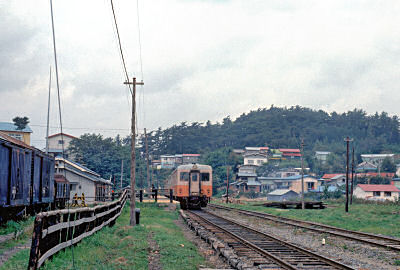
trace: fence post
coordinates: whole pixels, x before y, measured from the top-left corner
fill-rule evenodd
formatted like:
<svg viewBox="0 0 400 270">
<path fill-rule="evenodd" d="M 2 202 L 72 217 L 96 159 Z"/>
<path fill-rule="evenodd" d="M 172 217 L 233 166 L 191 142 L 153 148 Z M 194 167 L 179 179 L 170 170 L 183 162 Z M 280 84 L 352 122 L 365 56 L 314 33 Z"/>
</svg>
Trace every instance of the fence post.
<svg viewBox="0 0 400 270">
<path fill-rule="evenodd" d="M 39 257 L 39 247 L 42 234 L 43 219 L 40 217 L 36 217 L 34 224 L 34 228 L 33 233 L 30 254 L 28 269 L 37 269 Z"/>
<path fill-rule="evenodd" d="M 155 191 L 155 202 L 157 202 L 158 189 L 155 189 L 154 193 Z"/>
<path fill-rule="evenodd" d="M 173 201 L 173 189 L 170 189 L 170 203 L 174 202 Z"/>
<path fill-rule="evenodd" d="M 139 201 L 142 202 L 143 202 L 143 192 L 142 188 L 139 192 Z"/>
</svg>

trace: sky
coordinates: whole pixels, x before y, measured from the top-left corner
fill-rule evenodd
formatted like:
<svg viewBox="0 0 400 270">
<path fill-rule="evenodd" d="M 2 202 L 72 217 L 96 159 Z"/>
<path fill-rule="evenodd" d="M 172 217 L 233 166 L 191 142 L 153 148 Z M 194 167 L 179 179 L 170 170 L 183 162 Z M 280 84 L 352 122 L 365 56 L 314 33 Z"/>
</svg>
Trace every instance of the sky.
<svg viewBox="0 0 400 270">
<path fill-rule="evenodd" d="M 154 0 L 140 1 L 115 0 L 114 5 L 129 76 L 144 81 L 145 86 L 137 86 L 137 99 L 138 131 L 164 128 L 183 122 L 220 121 L 228 115 L 233 119 L 245 112 L 272 106 L 289 106 L 298 105 L 323 110 L 341 112 L 358 108 L 371 113 L 385 111 L 392 115 L 400 115 L 398 87 L 400 75 L 400 0 L 367 0 L 363 1 L 333 0 L 268 0 Z M 129 134 L 131 111 L 129 91 L 126 86 L 112 16 L 110 0 L 58 0 L 53 3 L 63 127 L 64 132 L 76 136 L 89 132 L 100 133 L 107 137 L 119 134 L 125 136 Z M 16 116 L 28 116 L 33 133 L 32 144 L 43 148 L 45 141 L 50 66 L 52 70 L 50 120 L 50 134 L 60 132 L 49 0 L 0 1 L 0 121 L 9 122 Z M 141 53 L 139 43 L 140 29 Z"/>
</svg>

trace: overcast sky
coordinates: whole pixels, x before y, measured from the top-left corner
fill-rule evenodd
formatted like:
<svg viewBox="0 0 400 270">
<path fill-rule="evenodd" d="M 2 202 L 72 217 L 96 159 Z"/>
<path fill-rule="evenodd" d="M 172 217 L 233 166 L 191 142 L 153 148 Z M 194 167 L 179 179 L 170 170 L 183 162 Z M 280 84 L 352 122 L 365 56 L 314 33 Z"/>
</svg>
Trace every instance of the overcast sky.
<svg viewBox="0 0 400 270">
<path fill-rule="evenodd" d="M 398 86 L 400 79 L 400 0 L 369 1 L 327 0 L 304 1 L 266 0 L 231 1 L 227 0 L 139 0 L 139 5 L 144 81 L 146 86 L 138 87 L 137 97 L 139 130 L 163 128 L 185 121 L 190 122 L 221 121 L 227 114 L 234 118 L 245 112 L 263 107 L 300 105 L 318 109 L 341 112 L 357 107 L 372 113 L 385 110 L 390 114 L 400 115 Z M 55 0 L 54 9 L 64 132 L 77 136 L 87 132 L 101 133 L 107 136 L 128 135 L 130 126 L 130 106 L 127 88 L 123 84 L 124 79 L 112 17 L 110 0 Z M 53 70 L 51 114 L 51 127 L 59 126 L 57 111 L 49 0 L 44 0 L 0 1 L 0 121 L 10 121 L 15 116 L 29 116 L 33 131 L 32 144 L 40 147 L 44 145 L 49 73 L 50 64 Z M 139 52 L 136 1 L 114 0 L 129 75 L 141 79 Z M 52 127 L 52 133 L 60 130 Z"/>
</svg>

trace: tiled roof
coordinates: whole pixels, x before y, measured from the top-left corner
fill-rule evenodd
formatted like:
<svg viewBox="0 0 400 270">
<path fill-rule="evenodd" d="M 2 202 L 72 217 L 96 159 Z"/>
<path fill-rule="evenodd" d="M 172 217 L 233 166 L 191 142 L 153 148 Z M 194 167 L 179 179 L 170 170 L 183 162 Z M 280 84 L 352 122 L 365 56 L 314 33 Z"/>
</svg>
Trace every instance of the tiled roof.
<svg viewBox="0 0 400 270">
<path fill-rule="evenodd" d="M 374 185 L 362 184 L 358 184 L 359 187 L 363 190 L 368 192 L 379 191 L 386 192 L 400 192 L 400 191 L 396 186 L 392 185 Z"/>
<path fill-rule="evenodd" d="M 375 172 L 370 172 L 366 173 L 356 173 L 357 177 L 374 177 L 378 176 L 392 178 L 395 176 L 395 173 L 391 173 L 381 172 L 380 174 Z"/>
<path fill-rule="evenodd" d="M 285 152 L 300 153 L 300 149 L 279 149 L 279 151 L 284 152 Z"/>
<path fill-rule="evenodd" d="M 322 177 L 322 179 L 330 179 L 340 175 L 345 175 L 343 174 L 338 173 L 334 174 L 324 174 Z"/>
<path fill-rule="evenodd" d="M 65 133 L 62 133 L 63 136 L 69 137 L 74 139 L 78 137 L 76 137 Z M 57 134 L 50 135 L 48 138 L 56 137 L 57 136 L 61 136 L 61 133 L 57 133 Z"/>
<path fill-rule="evenodd" d="M 7 131 L 24 132 L 31 133 L 33 132 L 29 126 L 27 125 L 24 129 L 20 130 L 18 130 L 16 125 L 13 124 L 15 123 L 4 122 L 0 122 L 0 130 L 3 131 Z"/>
</svg>

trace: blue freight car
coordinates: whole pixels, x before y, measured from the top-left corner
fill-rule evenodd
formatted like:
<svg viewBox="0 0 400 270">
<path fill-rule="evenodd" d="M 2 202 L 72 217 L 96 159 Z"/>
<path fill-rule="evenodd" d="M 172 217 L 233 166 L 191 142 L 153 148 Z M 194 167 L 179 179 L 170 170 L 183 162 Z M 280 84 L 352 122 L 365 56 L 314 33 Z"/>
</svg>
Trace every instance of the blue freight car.
<svg viewBox="0 0 400 270">
<path fill-rule="evenodd" d="M 0 222 L 12 219 L 25 213 L 31 214 L 37 211 L 41 211 L 55 205 L 54 183 L 54 158 L 47 155 L 41 151 L 13 138 L 8 136 L 0 131 Z"/>
</svg>

